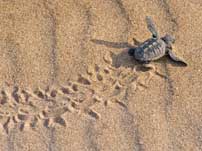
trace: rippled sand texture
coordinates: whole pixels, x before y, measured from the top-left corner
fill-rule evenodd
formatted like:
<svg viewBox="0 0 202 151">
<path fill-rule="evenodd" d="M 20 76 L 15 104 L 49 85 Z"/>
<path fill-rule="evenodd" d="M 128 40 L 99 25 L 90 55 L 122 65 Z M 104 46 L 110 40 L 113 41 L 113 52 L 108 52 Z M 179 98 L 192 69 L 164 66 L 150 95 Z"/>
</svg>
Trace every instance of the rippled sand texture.
<svg viewBox="0 0 202 151">
<path fill-rule="evenodd" d="M 142 1 L 136 0 L 84 0 L 80 1 L 70 0 L 0 0 L 0 106 L 0 150 L 5 151 L 126 151 L 202 151 L 202 65 L 202 2 L 198 0 L 183 1 L 179 0 L 146 0 Z M 165 58 L 153 63 L 159 71 L 168 78 L 164 78 L 154 73 L 150 80 L 148 79 L 150 71 L 143 71 L 140 65 L 127 55 L 127 48 L 133 45 L 132 37 L 142 42 L 151 36 L 146 27 L 145 15 L 151 16 L 155 22 L 161 35 L 168 33 L 173 34 L 176 38 L 174 49 L 179 56 L 188 62 L 189 67 L 182 67 Z"/>
</svg>

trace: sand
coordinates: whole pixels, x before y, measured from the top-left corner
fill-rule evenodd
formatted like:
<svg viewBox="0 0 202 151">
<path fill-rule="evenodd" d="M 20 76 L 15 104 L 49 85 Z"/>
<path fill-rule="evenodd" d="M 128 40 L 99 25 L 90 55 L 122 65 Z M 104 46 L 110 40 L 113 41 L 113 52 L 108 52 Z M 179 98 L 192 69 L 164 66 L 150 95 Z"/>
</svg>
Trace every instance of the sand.
<svg viewBox="0 0 202 151">
<path fill-rule="evenodd" d="M 0 121 L 0 151 L 7 151 L 202 151 L 202 145 L 202 44 L 202 2 L 198 0 L 191 0 L 187 1 L 179 0 L 86 0 L 81 1 L 69 0 L 19 0 L 0 0 Z M 151 36 L 146 26 L 145 16 L 152 16 L 161 36 L 168 32 L 175 36 L 174 52 L 188 63 L 188 67 L 182 67 L 165 57 L 158 61 L 152 63 L 160 73 L 167 77 L 163 77 L 152 71 L 143 71 L 141 65 L 127 55 L 127 49 L 133 45 L 132 37 L 142 42 Z"/>
</svg>

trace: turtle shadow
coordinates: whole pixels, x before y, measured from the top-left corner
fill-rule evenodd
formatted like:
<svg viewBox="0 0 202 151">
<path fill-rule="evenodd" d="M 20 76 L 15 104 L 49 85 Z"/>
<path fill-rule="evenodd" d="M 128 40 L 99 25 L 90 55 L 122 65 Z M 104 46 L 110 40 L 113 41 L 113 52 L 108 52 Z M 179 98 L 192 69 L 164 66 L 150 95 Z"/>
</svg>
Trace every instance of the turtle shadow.
<svg viewBox="0 0 202 151">
<path fill-rule="evenodd" d="M 133 38 L 134 42 L 134 45 L 131 44 L 127 42 L 111 42 L 103 40 L 93 39 L 91 39 L 92 42 L 99 45 L 103 45 L 109 48 L 125 49 L 123 51 L 118 54 L 113 53 L 111 56 L 112 58 L 112 66 L 116 68 L 123 67 L 128 68 L 132 68 L 130 69 L 136 68 L 137 71 L 143 71 L 143 72 L 147 71 L 146 68 L 142 67 L 140 63 L 139 63 L 132 57 L 128 55 L 128 49 L 133 48 L 139 45 L 141 43 L 135 38 Z"/>
<path fill-rule="evenodd" d="M 92 42 L 99 45 L 103 45 L 110 48 L 130 48 L 135 47 L 127 42 L 111 42 L 103 40 L 93 39 L 91 39 L 91 43 Z"/>
<path fill-rule="evenodd" d="M 120 68 L 121 67 L 134 69 L 134 67 L 136 71 L 140 71 L 144 72 L 148 71 L 147 69 L 142 66 L 142 64 L 135 60 L 133 57 L 129 56 L 127 51 L 123 51 L 117 54 L 113 54 L 112 57 L 112 66 L 116 68 Z"/>
</svg>

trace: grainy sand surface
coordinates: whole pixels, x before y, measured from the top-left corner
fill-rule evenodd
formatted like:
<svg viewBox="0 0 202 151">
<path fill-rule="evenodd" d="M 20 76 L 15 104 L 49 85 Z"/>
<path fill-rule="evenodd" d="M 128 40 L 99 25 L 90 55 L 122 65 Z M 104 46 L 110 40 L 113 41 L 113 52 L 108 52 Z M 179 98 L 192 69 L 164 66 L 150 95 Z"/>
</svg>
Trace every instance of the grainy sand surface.
<svg viewBox="0 0 202 151">
<path fill-rule="evenodd" d="M 202 0 L 74 0 L 0 0 L 0 107 L 0 151 L 7 151 L 202 151 L 202 34 Z M 164 58 L 153 63 L 159 72 L 167 76 L 167 79 L 153 73 L 151 79 L 147 80 L 151 71 L 143 71 L 140 64 L 127 55 L 127 49 L 133 45 L 132 37 L 142 42 L 151 36 L 146 26 L 145 16 L 152 17 L 161 35 L 169 33 L 176 37 L 176 42 L 173 46 L 176 54 L 188 62 L 188 67 L 182 67 L 168 59 Z"/>
</svg>

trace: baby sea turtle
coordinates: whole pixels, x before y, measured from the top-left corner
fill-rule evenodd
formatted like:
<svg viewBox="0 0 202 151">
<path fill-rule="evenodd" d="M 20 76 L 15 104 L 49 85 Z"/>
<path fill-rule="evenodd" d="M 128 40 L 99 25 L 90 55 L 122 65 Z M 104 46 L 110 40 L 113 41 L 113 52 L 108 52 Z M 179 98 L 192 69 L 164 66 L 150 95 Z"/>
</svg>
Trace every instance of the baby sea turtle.
<svg viewBox="0 0 202 151">
<path fill-rule="evenodd" d="M 156 60 L 166 55 L 168 55 L 173 61 L 178 62 L 186 66 L 187 66 L 187 63 L 182 60 L 175 55 L 172 50 L 172 45 L 175 41 L 175 40 L 171 35 L 167 34 L 163 37 L 159 37 L 159 35 L 151 18 L 147 16 L 146 19 L 147 26 L 148 30 L 152 33 L 152 37 L 142 43 L 139 44 L 138 47 L 131 48 L 127 51 L 129 55 L 134 57 L 135 59 L 136 60 L 144 64 L 147 64 L 154 60 Z M 134 41 L 135 43 L 135 39 L 133 39 Z"/>
</svg>

